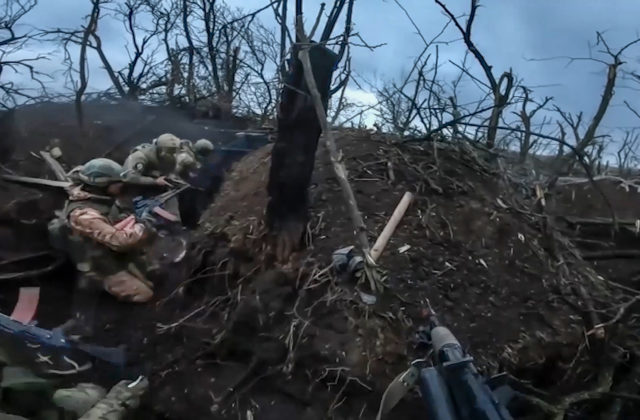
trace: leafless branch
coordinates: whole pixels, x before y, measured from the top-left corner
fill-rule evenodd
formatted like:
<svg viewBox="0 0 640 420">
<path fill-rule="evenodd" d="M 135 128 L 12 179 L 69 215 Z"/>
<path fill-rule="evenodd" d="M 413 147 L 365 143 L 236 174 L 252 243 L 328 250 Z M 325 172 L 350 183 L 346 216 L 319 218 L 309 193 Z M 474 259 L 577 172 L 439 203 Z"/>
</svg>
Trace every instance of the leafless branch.
<svg viewBox="0 0 640 420">
<path fill-rule="evenodd" d="M 632 107 L 627 101 L 624 101 L 624 103 L 629 110 L 637 117 L 640 118 L 640 112 L 639 112 Z"/>
<path fill-rule="evenodd" d="M 8 74 L 16 75 L 27 74 L 32 81 L 39 85 L 41 90 L 45 93 L 45 87 L 42 80 L 46 76 L 35 69 L 34 64 L 48 57 L 42 53 L 34 56 L 17 58 L 13 54 L 23 51 L 35 36 L 32 31 L 21 32 L 18 27 L 22 19 L 37 6 L 37 0 L 13 0 L 4 2 L 0 7 L 0 107 L 9 109 L 19 104 L 37 99 L 28 89 L 20 87 L 15 82 L 6 80 Z"/>
<path fill-rule="evenodd" d="M 447 7 L 441 0 L 435 0 L 435 1 L 459 30 L 468 49 L 474 56 L 480 65 L 484 72 L 492 92 L 494 101 L 494 105 L 487 130 L 487 147 L 494 148 L 497 132 L 497 128 L 503 111 L 507 103 L 513 87 L 514 78 L 511 70 L 503 73 L 497 81 L 493 73 L 492 68 L 488 63 L 483 55 L 478 49 L 472 39 L 472 28 L 479 4 L 478 0 L 471 0 L 469 16 L 465 27 L 462 26 L 458 19 Z"/>
</svg>

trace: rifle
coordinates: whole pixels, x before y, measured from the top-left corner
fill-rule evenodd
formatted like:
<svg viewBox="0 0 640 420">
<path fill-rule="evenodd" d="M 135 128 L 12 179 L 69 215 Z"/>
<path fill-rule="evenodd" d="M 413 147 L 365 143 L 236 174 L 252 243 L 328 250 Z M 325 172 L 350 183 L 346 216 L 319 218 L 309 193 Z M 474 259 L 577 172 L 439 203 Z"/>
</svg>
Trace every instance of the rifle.
<svg viewBox="0 0 640 420">
<path fill-rule="evenodd" d="M 49 330 L 38 327 L 34 324 L 25 324 L 15 320 L 3 314 L 0 314 L 0 331 L 7 333 L 15 337 L 24 339 L 25 341 L 38 344 L 44 347 L 48 347 L 70 351 L 79 351 L 95 358 L 120 367 L 124 366 L 126 362 L 126 355 L 123 347 L 110 348 L 86 343 L 81 343 L 70 340 L 66 337 L 60 327 Z"/>
<path fill-rule="evenodd" d="M 152 218 L 152 214 L 155 214 L 170 222 L 175 222 L 179 221 L 177 216 L 161 208 L 161 206 L 170 199 L 176 196 L 183 191 L 191 186 L 187 184 L 184 184 L 179 187 L 166 192 L 151 198 L 146 199 L 140 196 L 133 198 L 135 218 L 138 220 L 148 220 Z"/>
<path fill-rule="evenodd" d="M 434 366 L 426 367 L 427 358 L 413 361 L 408 370 L 396 377 L 388 387 L 382 398 L 377 418 L 379 420 L 392 409 L 409 390 L 417 384 L 426 407 L 428 420 L 511 420 L 512 417 L 505 407 L 516 394 L 506 383 L 506 375 L 502 374 L 486 379 L 479 374 L 473 364 L 473 358 L 464 352 L 462 347 L 451 331 L 440 324 L 429 306 L 431 317 L 430 326 L 419 334 L 421 343 L 429 344 L 432 349 L 430 360 Z"/>
</svg>

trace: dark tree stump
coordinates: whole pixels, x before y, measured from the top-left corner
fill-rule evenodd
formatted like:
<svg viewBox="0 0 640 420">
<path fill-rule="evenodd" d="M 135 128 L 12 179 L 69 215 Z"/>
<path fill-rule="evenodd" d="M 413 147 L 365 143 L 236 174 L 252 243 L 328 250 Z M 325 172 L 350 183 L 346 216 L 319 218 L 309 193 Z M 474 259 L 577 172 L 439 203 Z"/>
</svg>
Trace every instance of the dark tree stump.
<svg viewBox="0 0 640 420">
<path fill-rule="evenodd" d="M 269 201 L 267 207 L 266 222 L 278 260 L 286 260 L 292 251 L 299 248 L 305 227 L 308 221 L 308 190 L 314 166 L 315 156 L 321 129 L 308 88 L 304 80 L 303 66 L 297 57 L 298 49 L 294 47 L 290 60 L 291 66 L 281 96 L 278 112 L 278 135 L 272 151 L 268 188 Z M 332 76 L 338 57 L 334 52 L 320 45 L 314 45 L 309 52 L 315 80 L 321 95 L 325 111 L 327 107 Z"/>
</svg>

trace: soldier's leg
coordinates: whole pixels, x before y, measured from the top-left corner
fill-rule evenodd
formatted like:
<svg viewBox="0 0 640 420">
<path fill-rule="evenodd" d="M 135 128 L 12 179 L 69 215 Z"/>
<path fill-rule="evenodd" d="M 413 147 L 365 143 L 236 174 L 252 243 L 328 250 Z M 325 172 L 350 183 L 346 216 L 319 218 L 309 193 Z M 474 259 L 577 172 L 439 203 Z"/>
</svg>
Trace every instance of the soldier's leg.
<svg viewBox="0 0 640 420">
<path fill-rule="evenodd" d="M 71 319 L 65 324 L 68 328 L 70 334 L 76 335 L 87 336 L 92 335 L 95 312 L 101 289 L 101 282 L 100 277 L 93 262 L 97 251 L 93 242 L 74 235 L 69 238 L 69 250 L 70 256 L 75 265 L 78 272 L 71 310 Z"/>
<path fill-rule="evenodd" d="M 126 254 L 110 252 L 109 259 L 109 271 L 105 266 L 103 273 L 102 282 L 104 290 L 120 300 L 138 303 L 148 302 L 153 296 L 153 287 L 152 282 L 148 281 L 144 273 L 146 268 L 138 263 L 139 257 L 135 254 Z"/>
<path fill-rule="evenodd" d="M 120 300 L 136 303 L 141 303 L 148 302 L 153 296 L 153 291 L 149 284 L 127 270 L 123 270 L 114 274 L 104 277 L 104 286 L 105 290 Z"/>
</svg>

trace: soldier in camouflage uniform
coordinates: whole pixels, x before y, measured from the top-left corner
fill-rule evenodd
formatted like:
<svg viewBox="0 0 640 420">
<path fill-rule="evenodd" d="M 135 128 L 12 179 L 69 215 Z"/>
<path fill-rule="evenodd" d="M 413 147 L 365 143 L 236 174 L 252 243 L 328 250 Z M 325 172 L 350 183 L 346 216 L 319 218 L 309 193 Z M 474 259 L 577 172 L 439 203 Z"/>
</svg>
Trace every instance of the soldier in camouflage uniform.
<svg viewBox="0 0 640 420">
<path fill-rule="evenodd" d="M 114 161 L 102 158 L 90 160 L 84 165 L 71 171 L 70 176 L 82 189 L 74 188 L 59 218 L 50 223 L 50 233 L 55 242 L 69 253 L 80 274 L 79 289 L 91 289 L 96 282 L 101 282 L 105 290 L 119 299 L 138 303 L 150 300 L 153 295 L 152 286 L 143 274 L 144 266 L 142 247 L 149 233 L 145 225 L 130 218 L 125 224 L 119 222 L 126 218 L 117 198 L 122 197 L 123 184 L 121 180 L 122 167 Z"/>
<path fill-rule="evenodd" d="M 167 178 L 175 174 L 176 162 L 176 158 L 180 148 L 180 140 L 175 135 L 166 133 L 161 135 L 151 143 L 145 143 L 134 148 L 123 164 L 123 180 L 130 184 L 147 185 L 171 186 L 171 182 Z"/>
<path fill-rule="evenodd" d="M 124 418 L 131 418 L 131 416 L 127 417 L 128 414 L 139 406 L 141 398 L 148 388 L 149 383 L 146 378 L 141 377 L 134 381 L 123 380 L 113 386 L 107 395 L 99 401 L 89 410 L 82 415 L 79 420 L 121 420 Z"/>
<path fill-rule="evenodd" d="M 202 190 L 203 185 L 202 178 L 207 175 L 202 173 L 201 169 L 207 164 L 207 160 L 215 148 L 210 141 L 205 139 L 201 139 L 193 143 L 188 140 L 182 140 L 180 150 L 177 156 L 176 173 L 180 178 L 199 188 L 189 189 L 183 192 L 179 200 L 180 211 L 184 225 L 188 227 L 193 228 L 197 225 L 200 214 L 209 201 L 210 195 L 207 191 Z"/>
<path fill-rule="evenodd" d="M 193 143 L 189 140 L 182 140 L 180 144 L 180 149 L 177 155 L 176 174 L 185 180 L 194 176 L 196 171 L 200 169 L 207 158 L 214 150 L 213 144 L 209 140 L 201 139 Z"/>
<path fill-rule="evenodd" d="M 129 184 L 145 186 L 155 186 L 170 187 L 173 185 L 171 178 L 177 176 L 176 170 L 177 156 L 180 149 L 180 139 L 172 134 L 167 133 L 161 135 L 151 143 L 142 144 L 133 149 L 131 153 L 126 159 L 123 165 L 123 170 L 122 179 Z M 169 200 L 163 206 L 166 210 L 172 213 L 179 218 L 179 209 L 177 197 Z"/>
</svg>

